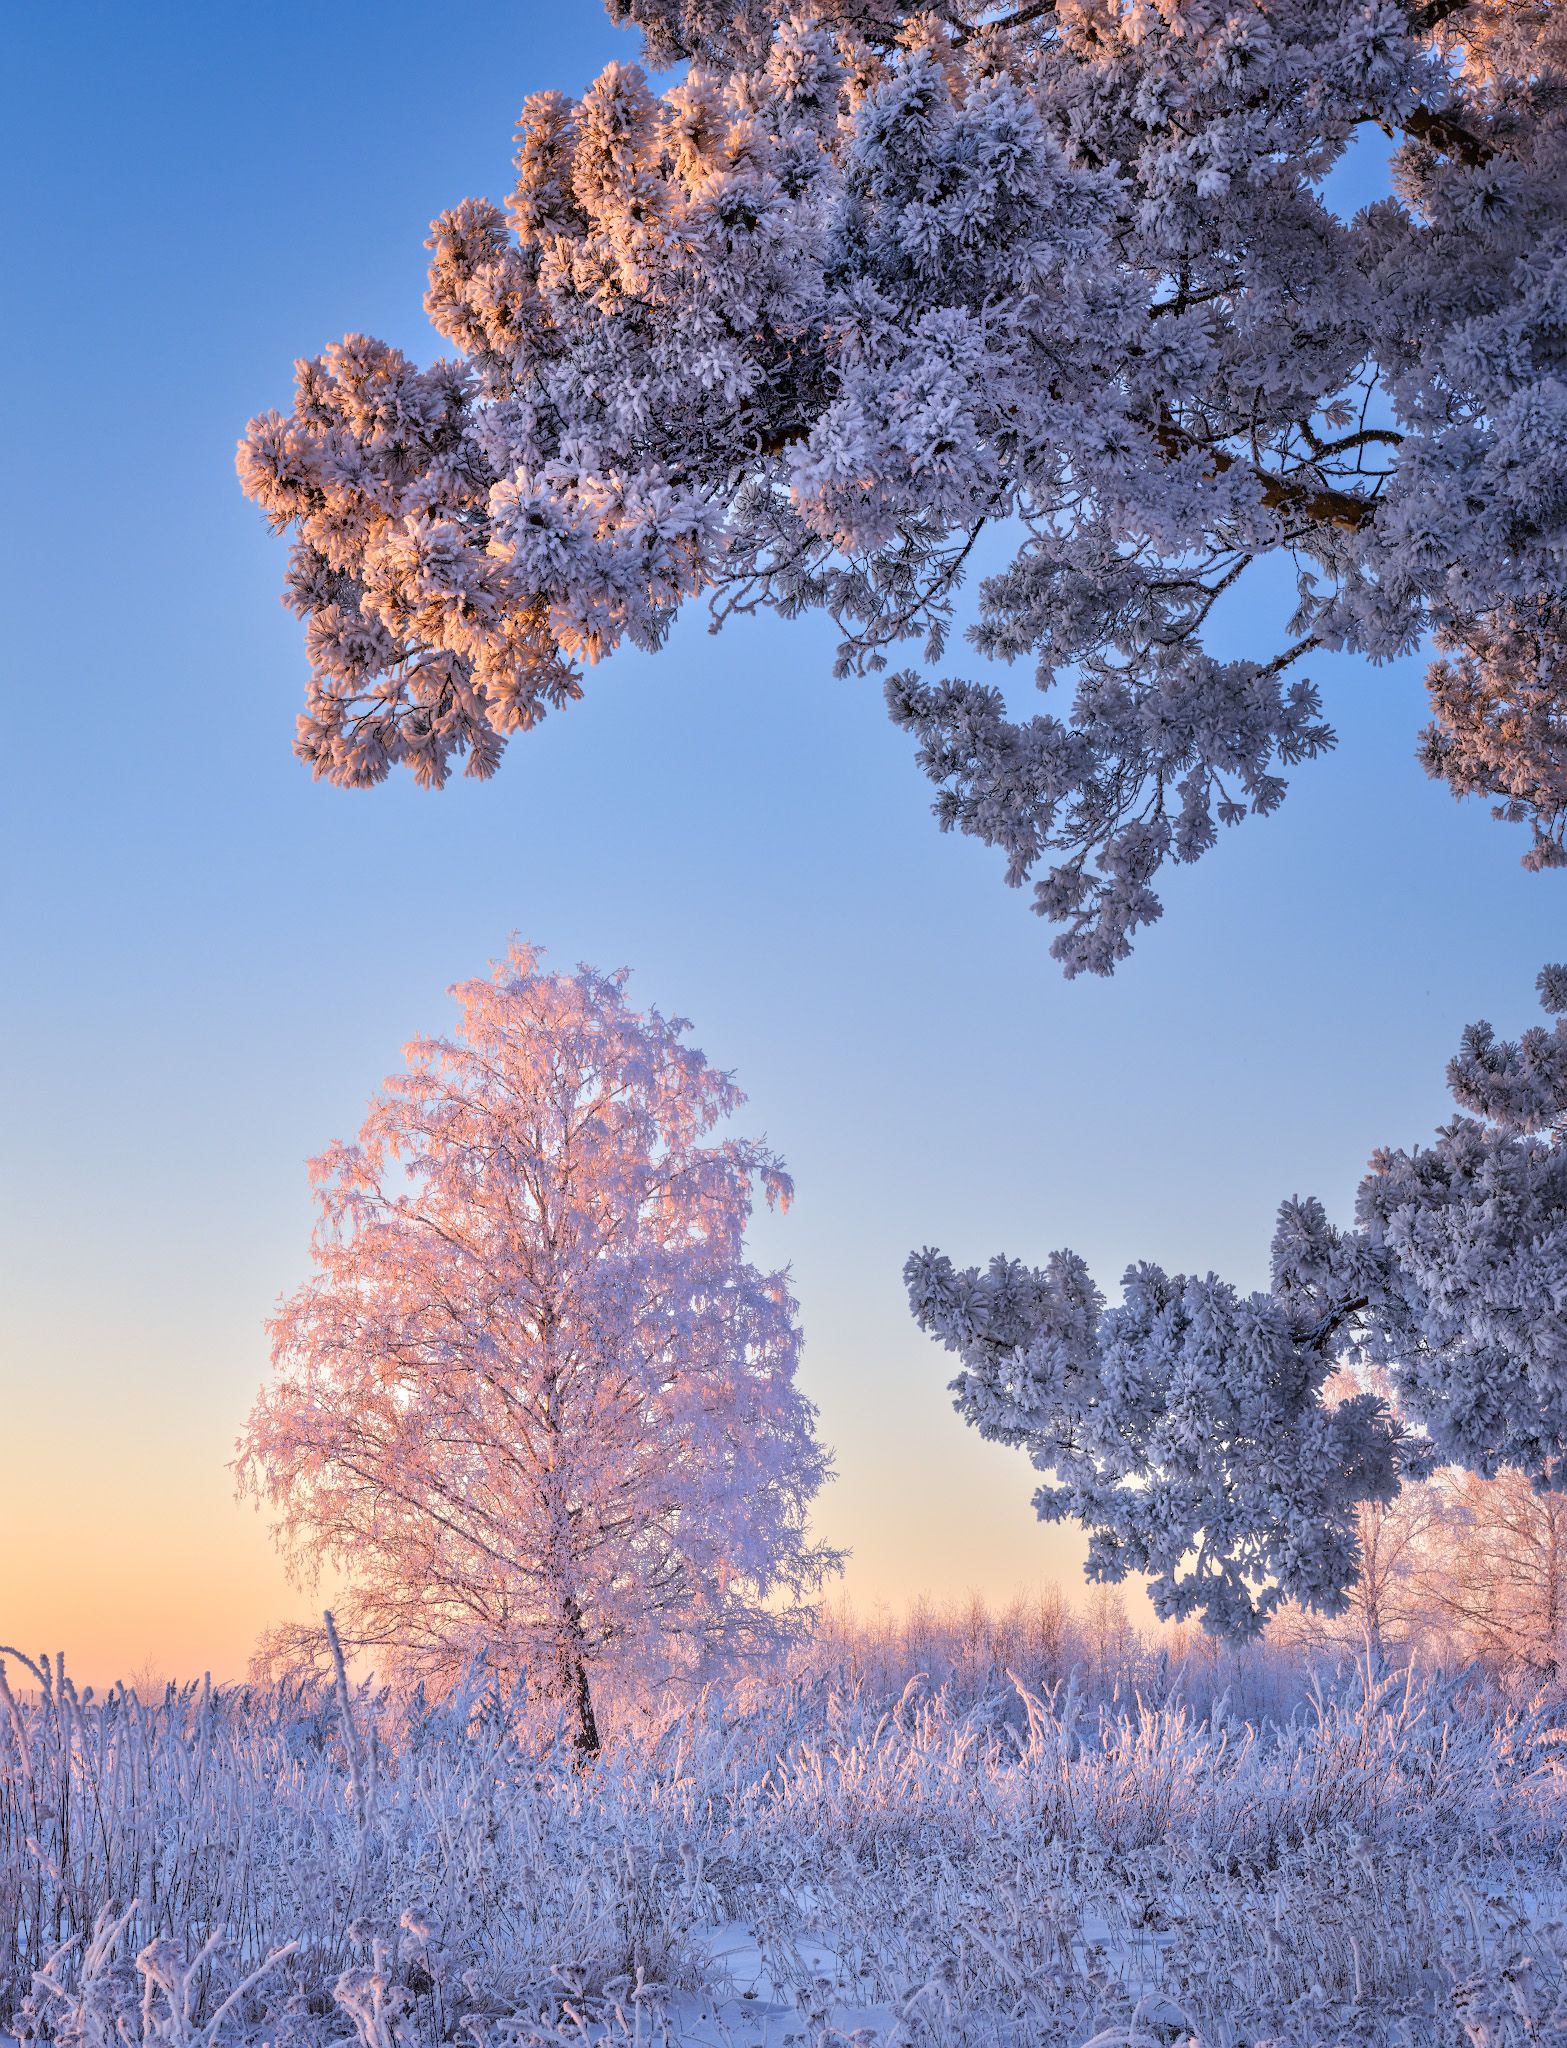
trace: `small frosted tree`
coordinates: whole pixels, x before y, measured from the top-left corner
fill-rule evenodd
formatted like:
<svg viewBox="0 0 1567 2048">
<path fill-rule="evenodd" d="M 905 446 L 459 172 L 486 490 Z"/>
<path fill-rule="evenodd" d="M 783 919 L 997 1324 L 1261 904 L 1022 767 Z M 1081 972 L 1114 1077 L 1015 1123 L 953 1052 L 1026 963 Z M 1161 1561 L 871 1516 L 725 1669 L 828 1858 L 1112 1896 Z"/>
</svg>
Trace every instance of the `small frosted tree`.
<svg viewBox="0 0 1567 2048">
<path fill-rule="evenodd" d="M 319 1209 L 311 1278 L 282 1304 L 271 1326 L 275 1378 L 260 1394 L 238 1445 L 239 1484 L 274 1511 L 278 1543 L 301 1578 L 329 1564 L 347 1580 L 337 1611 L 345 1642 L 408 1671 L 446 1678 L 475 1656 L 557 1690 L 584 1752 L 598 1746 L 590 1673 L 603 1658 L 747 1648 L 791 1630 L 836 1555 L 807 1541 L 806 1512 L 830 1467 L 813 1434 L 814 1410 L 794 1382 L 800 1340 L 786 1276 L 749 1265 L 742 1242 L 755 1191 L 786 1204 L 791 1184 L 773 1152 L 738 1137 L 703 1142 L 745 1099 L 685 1038 L 686 1023 L 627 1005 L 623 975 L 544 973 L 535 950 L 516 943 L 491 975 L 456 987 L 462 1025 L 452 1038 L 417 1039 L 372 1102 L 356 1143 L 335 1143 L 311 1164 Z"/>
<path fill-rule="evenodd" d="M 1355 1519 L 1358 1567 L 1346 1590 L 1342 1612 L 1326 1613 L 1292 1604 L 1280 1611 L 1269 1634 L 1272 1642 L 1338 1658 L 1368 1656 L 1379 1669 L 1406 1661 L 1413 1652 L 1434 1644 L 1440 1651 L 1451 1638 L 1432 1590 L 1432 1565 L 1443 1523 L 1443 1501 L 1437 1478 L 1405 1484 L 1390 1502 L 1362 1501 Z M 1366 1391 L 1345 1375 L 1347 1395 Z"/>
<path fill-rule="evenodd" d="M 1466 1653 L 1488 1663 L 1533 1674 L 1536 1679 L 1559 1680 L 1567 1653 L 1567 1493 L 1530 1486 L 1522 1472 L 1504 1469 L 1491 1479 L 1457 1470 L 1441 1474 L 1433 1490 L 1439 1506 L 1427 1574 L 1431 1609 Z"/>
<path fill-rule="evenodd" d="M 1042 1518 L 1079 1520 L 1090 1529 L 1089 1575 L 1107 1581 L 1147 1572 L 1158 1611 L 1178 1618 L 1195 1612 L 1220 1633 L 1249 1635 L 1286 1599 L 1328 1615 L 1344 1613 L 1365 1557 L 1360 1515 L 1441 1461 L 1488 1476 L 1511 1470 L 1543 1495 L 1567 1485 L 1567 968 L 1552 966 L 1537 979 L 1543 1007 L 1558 1020 L 1504 1041 L 1483 1021 L 1467 1028 L 1447 1078 L 1462 1111 L 1426 1146 L 1377 1152 L 1358 1191 L 1355 1228 L 1336 1230 L 1316 1199 L 1285 1201 L 1273 1236 L 1271 1288 L 1245 1295 L 1215 1276 L 1171 1275 L 1147 1262 L 1126 1271 L 1121 1302 L 1109 1306 L 1077 1254 L 1059 1250 L 1038 1270 L 1001 1256 L 980 1272 L 929 1249 L 910 1257 L 905 1272 L 915 1319 L 960 1359 L 955 1406 L 986 1437 L 1023 1448 L 1047 1479 L 1034 1496 Z M 1366 1368 L 1387 1391 L 1333 1397 L 1334 1373 Z"/>
</svg>

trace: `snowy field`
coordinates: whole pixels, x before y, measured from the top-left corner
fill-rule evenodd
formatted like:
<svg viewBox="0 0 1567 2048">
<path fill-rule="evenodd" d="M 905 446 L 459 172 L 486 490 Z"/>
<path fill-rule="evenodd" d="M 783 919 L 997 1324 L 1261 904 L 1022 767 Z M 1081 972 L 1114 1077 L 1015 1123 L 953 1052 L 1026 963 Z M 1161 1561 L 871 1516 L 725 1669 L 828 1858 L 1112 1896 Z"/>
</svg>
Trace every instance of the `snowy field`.
<svg viewBox="0 0 1567 2048">
<path fill-rule="evenodd" d="M 75 2048 L 195 2048 L 196 2043 L 501 2048 L 600 2040 L 726 2048 L 929 2043 L 959 2048 L 1360 2043 L 1503 2044 L 1567 2039 L 1567 1903 L 1561 1875 L 1567 1756 L 1558 1714 L 1447 1685 L 1347 1679 L 1278 1720 L 1247 1720 L 1164 1664 L 1147 1667 L 1142 1701 L 1121 1684 L 909 1681 L 901 1697 L 871 1675 L 816 1669 L 706 1696 L 677 1713 L 613 1712 L 606 1753 L 584 1769 L 544 1724 L 480 1687 L 442 1704 L 328 1687 L 87 1699 L 11 1664 L 0 1745 L 0 2024 Z"/>
</svg>

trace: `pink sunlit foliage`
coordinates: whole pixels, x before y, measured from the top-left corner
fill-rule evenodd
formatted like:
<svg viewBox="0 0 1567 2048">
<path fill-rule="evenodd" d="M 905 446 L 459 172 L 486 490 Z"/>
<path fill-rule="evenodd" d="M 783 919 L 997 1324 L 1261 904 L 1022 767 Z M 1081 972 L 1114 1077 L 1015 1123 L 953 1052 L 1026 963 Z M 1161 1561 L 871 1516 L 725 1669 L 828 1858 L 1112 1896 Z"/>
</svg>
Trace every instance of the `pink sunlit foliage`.
<svg viewBox="0 0 1567 2048">
<path fill-rule="evenodd" d="M 239 449 L 243 488 L 293 544 L 285 601 L 305 619 L 311 678 L 297 748 L 319 776 L 358 786 L 405 764 L 423 783 L 494 771 L 507 738 L 580 693 L 582 668 L 624 641 L 657 648 L 682 603 L 832 615 L 845 669 L 878 670 L 909 640 L 939 663 L 972 548 L 985 528 L 1010 537 L 1014 559 L 980 584 L 976 650 L 1029 668 L 1059 707 L 1019 720 L 994 685 L 903 670 L 887 681 L 890 715 L 915 738 L 941 821 L 1000 848 L 1012 883 L 1031 881 L 1066 972 L 1110 972 L 1161 907 L 1154 879 L 1284 798 L 1284 771 L 1334 744 L 1305 665 L 1319 648 L 1385 660 L 1435 638 L 1428 770 L 1534 828 L 1527 865 L 1567 860 L 1563 578 L 1567 459 L 1567 52 L 1556 7 L 1472 0 L 1039 0 L 1002 13 L 977 2 L 610 0 L 659 64 L 691 59 L 682 81 L 657 95 L 635 65 L 611 64 L 579 100 L 541 91 L 523 104 L 514 186 L 502 205 L 467 198 L 433 223 L 427 312 L 456 355 L 427 369 L 359 334 L 299 364 L 294 409 L 257 416 Z M 1241 660 L 1211 651 L 1209 616 L 1270 559 L 1289 566 L 1295 613 Z M 1391 190 L 1350 222 L 1331 208 L 1325 182 L 1359 133 L 1392 136 Z"/>
<path fill-rule="evenodd" d="M 1362 1508 L 1393 1501 L 1401 1483 L 1443 1461 L 1489 1476 L 1511 1468 L 1544 1493 L 1567 1483 L 1567 967 L 1544 967 L 1536 986 L 1553 1023 L 1503 1041 L 1485 1021 L 1469 1026 L 1447 1074 L 1460 1114 L 1426 1146 L 1378 1151 L 1358 1191 L 1355 1228 L 1337 1230 L 1316 1199 L 1285 1201 L 1274 1233 L 1272 1288 L 1245 1296 L 1216 1276 L 1172 1275 L 1147 1262 L 1127 1270 L 1121 1303 L 1109 1307 L 1077 1254 L 1058 1251 L 1042 1270 L 999 1256 L 982 1273 L 929 1249 L 911 1256 L 904 1272 L 916 1321 L 960 1357 L 955 1406 L 982 1435 L 1023 1448 L 1048 1479 L 1034 1495 L 1042 1518 L 1081 1520 L 1090 1530 L 1089 1575 L 1111 1581 L 1146 1571 L 1157 1610 L 1244 1635 L 1290 1598 L 1330 1615 L 1343 1612 L 1363 1559 Z M 1336 1369 L 1369 1368 L 1382 1387 L 1338 1399 Z"/>
<path fill-rule="evenodd" d="M 786 1203 L 791 1185 L 778 1158 L 762 1144 L 710 1135 L 745 1099 L 685 1038 L 685 1022 L 629 1006 L 624 975 L 545 973 L 535 949 L 515 943 L 491 975 L 456 987 L 461 1023 L 453 1037 L 416 1040 L 373 1100 L 356 1142 L 333 1144 L 311 1164 L 319 1211 L 311 1279 L 282 1304 L 272 1325 L 275 1378 L 260 1394 L 239 1444 L 239 1483 L 272 1511 L 283 1553 L 306 1578 L 326 1563 L 347 1579 L 337 1610 L 344 1644 L 388 1668 L 448 1682 L 476 1658 L 561 1696 L 585 1751 L 598 1746 L 589 1675 L 600 1663 L 681 1658 L 694 1665 L 785 1638 L 809 1612 L 808 1597 L 838 1559 L 806 1538 L 806 1510 L 830 1469 L 795 1377 L 800 1341 L 786 1275 L 749 1265 L 743 1239 L 755 1192 Z"/>
</svg>

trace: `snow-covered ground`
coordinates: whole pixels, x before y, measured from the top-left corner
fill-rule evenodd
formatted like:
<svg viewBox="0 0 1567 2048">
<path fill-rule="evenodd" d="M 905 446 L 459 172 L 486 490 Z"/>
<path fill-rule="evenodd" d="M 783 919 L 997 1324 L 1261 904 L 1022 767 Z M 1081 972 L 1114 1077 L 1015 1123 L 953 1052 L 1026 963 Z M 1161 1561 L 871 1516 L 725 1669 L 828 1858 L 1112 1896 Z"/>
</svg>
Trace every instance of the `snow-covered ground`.
<svg viewBox="0 0 1567 2048">
<path fill-rule="evenodd" d="M 0 2021 L 75 2048 L 325 2048 L 525 2048 L 596 2040 L 691 2048 L 1080 2048 L 1197 2041 L 1209 2048 L 1539 2043 L 1567 2038 L 1567 1892 L 1561 1874 L 1567 1780 L 1557 1712 L 1400 1680 L 1345 1685 L 1277 1725 L 1184 1708 L 1037 1696 L 1005 1681 L 977 1693 L 913 1682 L 901 1696 L 818 1673 L 727 1696 L 620 1736 L 585 1770 L 545 1729 L 480 1691 L 440 1704 L 362 1694 L 344 1711 L 330 1690 L 173 1696 L 161 1706 L 34 1697 L 0 1720 Z"/>
</svg>

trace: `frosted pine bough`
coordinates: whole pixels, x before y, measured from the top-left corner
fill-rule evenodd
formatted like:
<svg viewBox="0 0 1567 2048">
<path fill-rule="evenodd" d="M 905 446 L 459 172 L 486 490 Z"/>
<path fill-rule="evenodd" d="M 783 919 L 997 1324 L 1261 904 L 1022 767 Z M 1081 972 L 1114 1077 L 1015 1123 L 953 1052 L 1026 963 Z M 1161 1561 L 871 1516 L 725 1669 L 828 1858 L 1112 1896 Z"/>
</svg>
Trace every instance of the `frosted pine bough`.
<svg viewBox="0 0 1567 2048">
<path fill-rule="evenodd" d="M 657 94 L 636 66 L 612 63 L 579 102 L 548 91 L 527 99 L 506 203 L 467 199 L 434 222 L 427 311 L 458 354 L 427 369 L 360 335 L 300 364 L 294 410 L 255 419 L 239 452 L 244 488 L 293 543 L 285 600 L 304 618 L 312 674 L 297 748 L 331 782 L 371 784 L 402 764 L 426 784 L 495 770 L 507 739 L 581 693 L 583 669 L 622 642 L 658 647 L 681 604 L 706 594 L 717 612 L 825 609 L 840 626 L 844 669 L 884 669 L 901 643 L 920 643 L 926 669 L 890 675 L 887 702 L 938 789 L 938 818 L 1003 849 L 1011 882 L 1031 881 L 1067 972 L 1108 972 L 1159 908 L 1156 874 L 1283 798 L 1284 770 L 1333 744 L 1307 664 L 1318 647 L 1387 659 L 1435 636 L 1427 767 L 1534 829 L 1528 864 L 1560 865 L 1567 814 L 1562 678 L 1567 392 L 1567 40 L 1556 7 L 1487 0 L 1044 0 L 1000 16 L 962 1 L 915 14 L 875 0 L 795 10 L 625 0 L 655 62 L 692 59 L 683 82 Z M 1033 666 L 1050 706 L 1019 720 L 992 684 L 936 676 L 966 560 L 986 528 L 1019 537 L 1013 562 L 981 584 L 976 649 Z M 1282 642 L 1220 661 L 1203 638 L 1217 599 L 1278 554 L 1293 562 L 1298 602 Z M 1323 181 L 1362 128 L 1393 136 L 1392 194 L 1346 223 L 1324 204 Z"/>
<path fill-rule="evenodd" d="M 306 1582 L 326 1563 L 347 1581 L 338 1609 L 345 1642 L 383 1670 L 448 1686 L 478 1659 L 508 1683 L 520 1675 L 564 1703 L 581 1750 L 598 1749 L 592 1675 L 603 1668 L 702 1671 L 712 1658 L 773 1648 L 797 1631 L 837 1553 L 807 1540 L 806 1514 L 830 1467 L 813 1434 L 815 1411 L 794 1382 L 800 1339 L 786 1273 L 758 1271 L 744 1255 L 753 1194 L 787 1203 L 792 1184 L 765 1145 L 713 1132 L 745 1099 L 686 1039 L 686 1021 L 630 1007 L 624 975 L 545 973 L 535 949 L 516 943 L 490 976 L 458 985 L 461 1026 L 450 1038 L 417 1039 L 374 1099 L 355 1143 L 335 1143 L 311 1164 L 319 1208 L 311 1278 L 281 1305 L 272 1325 L 275 1378 L 259 1395 L 239 1445 L 239 1483 L 271 1510 L 283 1554 Z"/>
<path fill-rule="evenodd" d="M 1048 1478 L 1034 1497 L 1044 1519 L 1078 1518 L 1090 1529 L 1089 1574 L 1111 1580 L 1148 1572 L 1155 1608 L 1233 1634 L 1253 1633 L 1282 1601 L 1341 1612 L 1361 1560 L 1357 1513 L 1443 1461 L 1486 1474 L 1516 1468 L 1540 1488 L 1567 1491 L 1567 967 L 1547 966 L 1537 980 L 1543 1007 L 1558 1020 L 1506 1042 L 1484 1021 L 1467 1029 L 1447 1077 L 1462 1111 L 1427 1147 L 1378 1151 L 1358 1191 L 1355 1228 L 1338 1231 L 1316 1199 L 1283 1203 L 1272 1244 L 1272 1288 L 1245 1296 L 1216 1276 L 1174 1275 L 1142 1262 L 1124 1274 L 1122 1302 L 1110 1308 L 1077 1254 L 1060 1250 L 1041 1269 L 999 1256 L 982 1272 L 928 1249 L 910 1258 L 905 1273 L 915 1319 L 960 1358 L 955 1406 L 984 1436 L 1021 1447 Z M 1370 1367 L 1391 1392 L 1324 1398 L 1332 1375 Z"/>
</svg>

